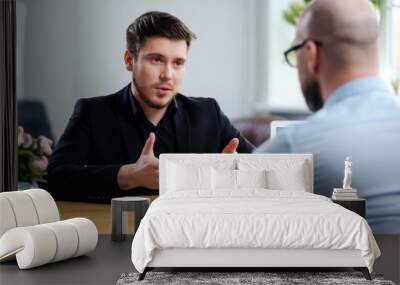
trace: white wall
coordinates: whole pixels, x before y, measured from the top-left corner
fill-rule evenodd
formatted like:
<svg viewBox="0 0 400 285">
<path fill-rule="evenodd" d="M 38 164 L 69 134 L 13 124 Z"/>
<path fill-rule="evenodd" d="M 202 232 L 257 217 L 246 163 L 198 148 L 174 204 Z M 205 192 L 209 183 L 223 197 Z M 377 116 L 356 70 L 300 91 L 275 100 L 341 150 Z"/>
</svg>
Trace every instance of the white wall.
<svg viewBox="0 0 400 285">
<path fill-rule="evenodd" d="M 77 1 L 57 1 L 45 0 L 33 1 L 26 0 L 17 2 L 17 30 L 25 33 L 17 36 L 17 53 L 17 58 L 22 63 L 16 67 L 23 69 L 16 72 L 21 77 L 17 77 L 17 94 L 24 99 L 35 99 L 40 100 L 45 104 L 53 131 L 57 138 L 63 130 L 71 113 L 73 104 L 77 98 L 83 96 L 77 92 L 78 88 L 76 80 L 81 65 L 78 65 L 78 52 L 75 47 L 77 42 L 76 33 L 77 21 L 70 15 L 75 15 L 77 10 Z M 25 18 L 20 14 L 23 10 Z"/>
<path fill-rule="evenodd" d="M 197 35 L 198 39 L 193 42 L 190 52 L 185 81 L 181 93 L 191 96 L 213 97 L 217 99 L 226 114 L 230 117 L 239 117 L 252 112 L 256 95 L 256 59 L 255 55 L 256 39 L 256 14 L 258 0 L 249 1 L 245 0 L 205 0 L 201 1 L 173 0 L 132 1 L 128 0 L 73 0 L 65 1 L 43 0 L 17 0 L 17 22 L 18 30 L 23 31 L 24 35 L 18 38 L 19 75 L 18 82 L 19 89 L 18 94 L 20 98 L 43 100 L 47 109 L 55 136 L 58 139 L 65 127 L 73 109 L 74 104 L 78 98 L 104 95 L 117 91 L 130 81 L 129 73 L 124 69 L 122 57 L 125 45 L 125 29 L 136 17 L 149 10 L 158 10 L 170 12 L 184 21 Z"/>
<path fill-rule="evenodd" d="M 264 75 L 265 80 L 260 81 L 256 109 L 262 112 L 270 110 L 296 111 L 306 111 L 306 106 L 302 96 L 297 76 L 297 71 L 286 64 L 283 54 L 284 51 L 289 48 L 294 38 L 294 27 L 285 22 L 282 18 L 283 11 L 289 7 L 290 3 L 295 2 L 292 0 L 280 0 L 278 1 L 264 1 L 262 9 L 264 16 L 261 16 L 261 34 L 259 46 L 261 50 L 258 56 L 260 65 L 264 66 L 265 70 L 261 70 L 261 74 Z"/>
</svg>

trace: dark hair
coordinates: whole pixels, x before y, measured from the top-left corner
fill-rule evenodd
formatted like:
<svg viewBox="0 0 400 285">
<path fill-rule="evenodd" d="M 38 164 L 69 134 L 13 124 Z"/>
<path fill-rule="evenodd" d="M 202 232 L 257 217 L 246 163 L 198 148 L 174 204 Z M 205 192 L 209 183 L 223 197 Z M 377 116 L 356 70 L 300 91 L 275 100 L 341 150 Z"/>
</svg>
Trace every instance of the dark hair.
<svg viewBox="0 0 400 285">
<path fill-rule="evenodd" d="M 131 51 L 136 58 L 140 48 L 144 43 L 147 38 L 159 36 L 175 40 L 185 40 L 188 48 L 189 48 L 192 40 L 196 38 L 195 34 L 180 20 L 176 17 L 168 13 L 155 11 L 151 11 L 141 15 L 131 24 L 129 26 L 126 33 L 127 49 Z"/>
</svg>

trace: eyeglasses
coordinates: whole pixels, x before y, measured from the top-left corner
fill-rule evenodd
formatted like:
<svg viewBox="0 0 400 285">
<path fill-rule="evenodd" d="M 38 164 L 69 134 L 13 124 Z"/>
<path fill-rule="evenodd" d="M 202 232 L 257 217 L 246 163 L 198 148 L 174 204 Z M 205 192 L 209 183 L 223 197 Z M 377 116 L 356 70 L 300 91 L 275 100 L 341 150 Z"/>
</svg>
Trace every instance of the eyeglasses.
<svg viewBox="0 0 400 285">
<path fill-rule="evenodd" d="M 296 52 L 300 49 L 304 47 L 308 41 L 312 41 L 319 47 L 323 45 L 322 42 L 317 41 L 309 39 L 305 39 L 300 43 L 291 47 L 287 50 L 284 53 L 285 59 L 289 66 L 296 68 L 297 66 L 297 56 Z"/>
</svg>

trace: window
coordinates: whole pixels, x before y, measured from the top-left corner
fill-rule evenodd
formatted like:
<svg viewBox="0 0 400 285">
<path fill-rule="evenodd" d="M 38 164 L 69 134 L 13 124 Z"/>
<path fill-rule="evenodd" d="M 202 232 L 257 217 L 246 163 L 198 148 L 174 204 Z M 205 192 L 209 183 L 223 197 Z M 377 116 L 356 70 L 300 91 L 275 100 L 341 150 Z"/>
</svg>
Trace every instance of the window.
<svg viewBox="0 0 400 285">
<path fill-rule="evenodd" d="M 393 85 L 398 87 L 400 83 L 400 0 L 387 0 L 383 2 L 382 8 L 381 27 L 381 72 L 384 77 L 389 81 L 393 83 Z M 397 89 L 398 94 L 400 90 Z"/>
</svg>

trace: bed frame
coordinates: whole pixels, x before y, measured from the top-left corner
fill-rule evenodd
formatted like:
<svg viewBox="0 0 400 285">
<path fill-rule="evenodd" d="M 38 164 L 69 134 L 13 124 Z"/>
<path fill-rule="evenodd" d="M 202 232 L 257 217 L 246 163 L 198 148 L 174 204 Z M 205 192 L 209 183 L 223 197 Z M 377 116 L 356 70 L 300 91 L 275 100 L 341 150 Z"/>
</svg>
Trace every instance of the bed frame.
<svg viewBox="0 0 400 285">
<path fill-rule="evenodd" d="M 140 275 L 138 280 L 143 280 L 147 272 L 157 268 L 167 270 L 172 268 L 195 271 L 203 270 L 212 271 L 223 269 L 223 271 L 256 271 L 269 271 L 272 269 L 284 269 L 286 272 L 297 268 L 302 270 L 311 271 L 317 269 L 322 272 L 326 269 L 351 268 L 362 272 L 367 281 L 372 279 L 359 250 L 331 250 L 309 249 L 239 249 L 235 248 L 219 249 L 194 249 L 170 248 L 172 249 L 156 250 L 152 260 Z"/>
<path fill-rule="evenodd" d="M 353 268 L 354 270 L 361 271 L 367 280 L 371 280 L 371 276 L 359 250 L 340 250 L 318 249 L 276 249 L 222 248 L 217 249 L 213 248 L 208 249 L 186 248 L 168 248 L 170 249 L 155 250 L 152 261 L 148 264 L 143 273 L 139 274 L 139 280 L 143 280 L 147 272 L 156 269 L 168 270 L 173 269 L 177 269 L 183 271 L 218 271 L 222 269 L 224 271 L 269 271 L 284 268 L 285 271 L 290 271 L 296 269 L 300 269 L 308 271 L 320 271 L 344 268 Z M 251 157 L 255 158 L 259 157 L 271 159 L 285 159 L 285 158 L 305 160 L 309 166 L 308 181 L 310 182 L 305 191 L 313 193 L 313 159 L 311 154 L 252 154 Z M 167 161 L 176 160 L 189 159 L 194 156 L 191 154 L 162 154 L 160 160 L 160 195 L 165 194 L 166 176 L 166 169 Z M 202 157 L 212 160 L 217 159 L 217 155 L 213 154 L 203 154 Z M 249 158 L 250 154 L 236 154 L 236 157 Z"/>
</svg>

